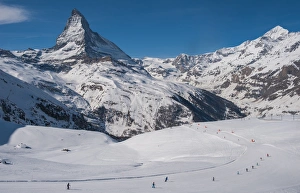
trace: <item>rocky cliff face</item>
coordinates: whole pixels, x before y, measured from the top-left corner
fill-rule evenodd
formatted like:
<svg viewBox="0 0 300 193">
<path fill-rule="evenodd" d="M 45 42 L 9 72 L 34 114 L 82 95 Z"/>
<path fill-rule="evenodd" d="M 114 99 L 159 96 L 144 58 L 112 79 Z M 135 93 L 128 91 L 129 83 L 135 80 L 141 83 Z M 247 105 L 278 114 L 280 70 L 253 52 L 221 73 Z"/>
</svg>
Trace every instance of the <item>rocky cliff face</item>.
<svg viewBox="0 0 300 193">
<path fill-rule="evenodd" d="M 168 59 L 169 62 L 161 61 L 149 58 L 144 60 L 144 65 L 150 74 L 160 79 L 185 82 L 200 88 L 206 89 L 239 105 L 244 108 L 244 111 L 255 116 L 262 116 L 270 114 L 281 114 L 289 111 L 293 113 L 299 112 L 300 106 L 299 100 L 300 92 L 299 82 L 300 78 L 300 56 L 300 33 L 291 33 L 279 26 L 277 26 L 255 40 L 245 42 L 238 46 L 229 48 L 224 48 L 211 53 L 193 56 L 182 54 L 174 59 Z"/>
<path fill-rule="evenodd" d="M 244 117 L 238 107 L 231 102 L 204 90 L 189 85 L 154 79 L 141 65 L 133 60 L 114 44 L 91 30 L 87 21 L 77 10 L 73 10 L 65 28 L 58 38 L 54 47 L 47 49 L 30 49 L 23 51 L 9 51 L 1 50 L 0 55 L 0 65 L 2 70 L 18 79 L 36 87 L 39 92 L 45 93 L 60 103 L 49 102 L 43 97 L 34 97 L 33 101 L 34 107 L 40 109 L 36 113 L 37 120 L 43 123 L 35 124 L 46 124 L 47 117 L 52 120 L 48 125 L 54 126 L 59 125 L 70 128 L 78 128 L 80 124 L 82 129 L 89 129 L 102 131 L 118 138 L 124 138 L 141 133 L 198 121 L 209 121 L 233 118 Z M 28 105 L 22 106 L 16 103 L 15 109 L 20 109 L 21 118 L 36 110 L 28 112 L 24 110 Z M 2 113 L 8 103 L 3 95 Z M 39 117 L 44 114 L 48 115 L 45 120 Z M 71 112 L 78 112 L 77 116 L 71 114 Z M 61 122 L 73 123 L 65 125 Z M 28 122 L 21 122 L 27 125 Z"/>
</svg>

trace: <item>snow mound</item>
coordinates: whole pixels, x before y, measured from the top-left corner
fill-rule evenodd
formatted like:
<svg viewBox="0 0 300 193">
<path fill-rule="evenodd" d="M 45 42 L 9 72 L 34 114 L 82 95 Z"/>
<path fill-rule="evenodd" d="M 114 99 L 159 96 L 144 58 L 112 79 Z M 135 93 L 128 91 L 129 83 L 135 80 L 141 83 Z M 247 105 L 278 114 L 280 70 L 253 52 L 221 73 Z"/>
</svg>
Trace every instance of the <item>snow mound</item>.
<svg viewBox="0 0 300 193">
<path fill-rule="evenodd" d="M 196 125 L 192 126 L 183 126 L 166 129 L 158 131 L 154 133 L 148 133 L 136 136 L 124 142 L 124 144 L 133 149 L 137 151 L 141 156 L 143 160 L 161 161 L 165 161 L 169 162 L 176 161 L 188 160 L 192 161 L 209 160 L 217 159 L 223 164 L 232 161 L 241 155 L 245 151 L 245 147 L 233 142 L 223 139 L 211 134 L 202 132 L 202 130 L 199 132 Z"/>
<path fill-rule="evenodd" d="M 21 143 L 17 145 L 14 147 L 19 148 L 30 149 L 32 148 L 23 143 Z"/>
<path fill-rule="evenodd" d="M 8 165 L 6 164 L 11 164 L 11 161 L 8 159 L 0 159 L 0 163 L 3 164 Z"/>
</svg>

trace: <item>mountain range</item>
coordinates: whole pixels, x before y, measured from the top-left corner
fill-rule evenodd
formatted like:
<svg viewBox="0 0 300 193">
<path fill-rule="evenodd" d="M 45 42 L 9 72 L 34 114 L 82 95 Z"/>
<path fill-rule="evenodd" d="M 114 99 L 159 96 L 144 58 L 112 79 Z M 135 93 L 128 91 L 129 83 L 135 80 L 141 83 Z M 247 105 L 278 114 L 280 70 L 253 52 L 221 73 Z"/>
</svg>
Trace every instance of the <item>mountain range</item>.
<svg viewBox="0 0 300 193">
<path fill-rule="evenodd" d="M 46 49 L 29 49 L 21 51 L 0 50 L 1 79 L 0 84 L 2 90 L 0 96 L 1 103 L 0 116 L 4 120 L 24 124 L 54 126 L 56 127 L 93 130 L 101 131 L 119 139 L 127 138 L 137 134 L 199 121 L 211 121 L 244 117 L 239 107 L 233 103 L 210 92 L 184 83 L 175 83 L 168 81 L 156 79 L 149 74 L 142 65 L 122 51 L 119 47 L 90 29 L 87 20 L 78 10 L 74 9 L 63 31 L 58 37 L 54 46 Z"/>
<path fill-rule="evenodd" d="M 158 79 L 186 83 L 207 90 L 216 94 L 233 102 L 243 109 L 243 112 L 252 116 L 265 116 L 289 114 L 295 114 L 300 112 L 300 46 L 300 32 L 291 32 L 279 26 L 277 26 L 256 39 L 243 42 L 242 44 L 235 47 L 223 48 L 211 53 L 191 56 L 183 53 L 175 58 L 162 59 L 156 58 L 145 58 L 139 61 L 152 76 Z"/>
</svg>

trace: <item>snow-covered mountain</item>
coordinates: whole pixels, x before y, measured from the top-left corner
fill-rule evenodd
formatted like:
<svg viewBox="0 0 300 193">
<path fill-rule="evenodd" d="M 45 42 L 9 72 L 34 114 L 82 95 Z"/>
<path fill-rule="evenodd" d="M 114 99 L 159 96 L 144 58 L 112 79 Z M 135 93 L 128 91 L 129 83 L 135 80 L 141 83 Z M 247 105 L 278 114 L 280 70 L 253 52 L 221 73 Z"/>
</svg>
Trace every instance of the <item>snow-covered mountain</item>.
<svg viewBox="0 0 300 193">
<path fill-rule="evenodd" d="M 129 137 L 141 133 L 198 121 L 209 121 L 241 117 L 244 116 L 238 107 L 231 102 L 206 91 L 187 84 L 158 80 L 154 78 L 138 63 L 132 59 L 113 43 L 94 32 L 90 29 L 87 21 L 79 11 L 74 9 L 61 35 L 57 37 L 56 45 L 48 49 L 30 49 L 23 51 L 14 51 L 0 50 L 0 66 L 2 71 L 22 81 L 39 88 L 38 92 L 44 92 L 61 103 L 61 108 L 67 107 L 72 112 L 82 113 L 88 123 L 83 129 L 101 130 L 115 137 Z M 2 106 L 0 110 L 7 120 L 16 121 L 5 112 Z M 60 123 L 46 123 L 35 123 L 41 125 L 56 126 Z M 4 90 L 3 100 L 7 97 L 9 90 Z M 16 100 L 22 100 L 22 95 L 18 95 Z M 20 105 L 16 107 L 23 109 Z M 5 83 L 0 82 L 0 86 Z"/>
<path fill-rule="evenodd" d="M 110 41 L 101 36 L 97 33 L 92 31 L 89 27 L 89 25 L 87 21 L 84 17 L 78 10 L 74 9 L 70 18 L 68 19 L 67 24 L 63 32 L 59 36 L 56 41 L 56 45 L 50 50 L 50 55 L 63 53 L 64 54 L 61 59 L 71 57 L 71 58 L 76 56 L 76 58 L 89 57 L 102 57 L 106 56 L 116 59 L 130 60 L 130 57 L 121 50 L 120 48 Z M 57 55 L 53 58 L 57 59 Z"/>
<path fill-rule="evenodd" d="M 145 58 L 139 61 L 152 76 L 159 79 L 177 82 L 183 82 L 201 88 L 208 90 L 237 104 L 247 112 L 254 116 L 263 116 L 269 114 L 299 113 L 300 109 L 300 87 L 299 83 L 300 79 L 300 32 L 292 33 L 280 26 L 276 26 L 262 36 L 252 41 L 247 41 L 236 47 L 226 48 L 220 49 L 212 53 L 192 56 L 184 54 L 179 55 L 175 58 L 166 59 L 150 58 Z"/>
<path fill-rule="evenodd" d="M 52 126 L 56 125 L 58 127 L 80 129 L 82 128 L 91 129 L 92 127 L 84 118 L 82 114 L 75 111 L 69 108 L 59 101 L 50 96 L 46 93 L 35 87 L 30 84 L 24 82 L 0 70 L 0 116 L 3 120 L 15 122 L 19 124 L 30 125 L 41 125 Z"/>
</svg>

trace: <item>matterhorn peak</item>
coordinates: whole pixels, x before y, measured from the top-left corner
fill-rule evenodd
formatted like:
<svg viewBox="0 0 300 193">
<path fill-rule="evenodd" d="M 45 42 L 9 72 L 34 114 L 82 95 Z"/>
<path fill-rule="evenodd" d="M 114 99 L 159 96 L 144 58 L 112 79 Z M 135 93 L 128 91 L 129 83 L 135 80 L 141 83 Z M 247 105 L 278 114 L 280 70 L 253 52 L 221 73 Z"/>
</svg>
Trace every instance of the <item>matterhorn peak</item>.
<svg viewBox="0 0 300 193">
<path fill-rule="evenodd" d="M 89 26 L 89 24 L 83 15 L 77 9 L 73 9 L 71 15 L 71 16 L 68 20 L 63 32 L 59 36 L 56 41 L 56 45 L 54 47 L 55 50 L 60 50 L 74 53 L 77 56 L 87 56 L 93 58 L 106 57 L 108 56 L 115 59 L 130 60 L 131 58 L 120 49 L 120 48 L 110 41 L 104 38 L 97 33 L 92 31 Z"/>
<path fill-rule="evenodd" d="M 71 16 L 68 20 L 63 32 L 60 35 L 57 39 L 56 44 L 59 47 L 69 42 L 75 42 L 76 44 L 80 44 L 80 42 L 84 41 L 85 32 L 86 33 L 90 33 L 91 31 L 88 23 L 84 17 L 77 9 L 73 9 L 72 12 Z"/>
<path fill-rule="evenodd" d="M 83 17 L 84 17 L 75 7 L 72 11 L 72 16 L 77 15 Z"/>
<path fill-rule="evenodd" d="M 270 37 L 270 38 L 275 40 L 279 38 L 279 37 L 286 36 L 289 32 L 288 30 L 281 27 L 281 26 L 277 26 L 267 32 L 262 36 L 266 37 Z"/>
</svg>

